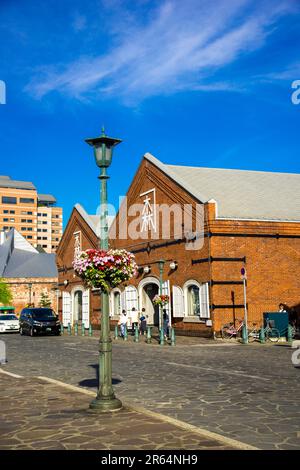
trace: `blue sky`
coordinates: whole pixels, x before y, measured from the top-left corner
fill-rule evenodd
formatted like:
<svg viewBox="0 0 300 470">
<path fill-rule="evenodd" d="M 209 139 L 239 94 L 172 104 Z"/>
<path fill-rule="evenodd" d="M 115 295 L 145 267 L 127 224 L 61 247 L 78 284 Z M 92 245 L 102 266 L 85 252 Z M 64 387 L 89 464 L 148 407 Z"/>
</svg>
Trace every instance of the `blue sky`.
<svg viewBox="0 0 300 470">
<path fill-rule="evenodd" d="M 125 193 L 144 153 L 149 151 L 165 163 L 199 166 L 291 172 L 300 172 L 299 145 L 300 121 L 300 107 L 291 102 L 292 82 L 300 78 L 300 2 L 291 0 L 171 0 L 167 1 L 77 0 L 0 0 L 0 79 L 5 81 L 7 88 L 7 103 L 0 106 L 0 174 L 7 174 L 14 178 L 33 181 L 39 191 L 53 193 L 64 208 L 66 221 L 75 202 L 81 202 L 89 213 L 95 213 L 99 198 L 97 172 L 91 149 L 84 142 L 84 138 L 98 136 L 103 123 L 108 134 L 123 139 L 123 143 L 117 147 L 110 170 L 109 199 L 114 203 Z"/>
</svg>

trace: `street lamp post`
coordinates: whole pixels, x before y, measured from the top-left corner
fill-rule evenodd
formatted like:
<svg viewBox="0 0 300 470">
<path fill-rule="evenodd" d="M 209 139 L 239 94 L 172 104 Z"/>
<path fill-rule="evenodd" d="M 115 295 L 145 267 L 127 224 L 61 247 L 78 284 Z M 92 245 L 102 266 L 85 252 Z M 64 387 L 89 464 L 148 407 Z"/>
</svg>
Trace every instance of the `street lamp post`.
<svg viewBox="0 0 300 470">
<path fill-rule="evenodd" d="M 163 293 L 163 271 L 165 262 L 166 261 L 161 259 L 161 260 L 158 261 L 159 269 L 159 293 L 161 297 Z M 164 345 L 164 340 L 163 321 L 163 306 L 161 305 L 159 306 L 160 314 L 159 322 L 160 330 L 160 344 L 163 345 Z"/>
<path fill-rule="evenodd" d="M 30 283 L 28 284 L 29 292 L 29 304 L 31 307 L 32 301 L 32 283 Z"/>
<path fill-rule="evenodd" d="M 109 312 L 109 298 L 107 292 L 101 292 L 101 308 L 102 312 L 101 319 L 101 328 L 99 344 L 99 383 L 97 396 L 90 404 L 90 408 L 99 412 L 106 412 L 121 409 L 122 405 L 121 401 L 115 397 L 112 385 L 112 341 L 110 335 Z M 100 216 L 100 239 L 99 241 L 100 249 L 104 250 L 108 249 L 107 197 L 107 180 L 109 177 L 105 170 L 110 166 L 112 159 L 113 148 L 121 142 L 121 140 L 109 137 L 105 135 L 104 127 L 102 129 L 102 135 L 95 138 L 86 139 L 85 141 L 94 148 L 94 154 L 97 166 L 100 168 L 101 197 Z"/>
</svg>

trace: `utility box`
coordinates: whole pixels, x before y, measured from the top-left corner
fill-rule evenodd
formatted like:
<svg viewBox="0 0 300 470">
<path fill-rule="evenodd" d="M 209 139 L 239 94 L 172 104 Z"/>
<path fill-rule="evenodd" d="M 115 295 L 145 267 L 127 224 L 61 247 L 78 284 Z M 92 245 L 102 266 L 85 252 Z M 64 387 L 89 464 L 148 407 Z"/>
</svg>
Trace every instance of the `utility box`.
<svg viewBox="0 0 300 470">
<path fill-rule="evenodd" d="M 267 318 L 270 323 L 270 326 L 276 328 L 280 333 L 280 337 L 282 337 L 287 336 L 289 320 L 289 317 L 287 312 L 264 312 L 263 314 L 264 322 L 264 326 L 268 325 L 267 324 Z"/>
</svg>

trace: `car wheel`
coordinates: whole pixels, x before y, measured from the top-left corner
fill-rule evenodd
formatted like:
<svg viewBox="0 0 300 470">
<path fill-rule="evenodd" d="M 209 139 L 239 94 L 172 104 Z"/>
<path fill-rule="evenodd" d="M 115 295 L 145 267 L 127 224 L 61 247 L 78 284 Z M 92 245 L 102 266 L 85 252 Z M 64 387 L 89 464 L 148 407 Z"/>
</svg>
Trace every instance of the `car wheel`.
<svg viewBox="0 0 300 470">
<path fill-rule="evenodd" d="M 34 335 L 33 328 L 31 327 L 29 331 L 30 336 L 33 337 Z"/>
<path fill-rule="evenodd" d="M 22 327 L 20 327 L 19 332 L 19 333 L 22 337 L 24 334 Z"/>
</svg>

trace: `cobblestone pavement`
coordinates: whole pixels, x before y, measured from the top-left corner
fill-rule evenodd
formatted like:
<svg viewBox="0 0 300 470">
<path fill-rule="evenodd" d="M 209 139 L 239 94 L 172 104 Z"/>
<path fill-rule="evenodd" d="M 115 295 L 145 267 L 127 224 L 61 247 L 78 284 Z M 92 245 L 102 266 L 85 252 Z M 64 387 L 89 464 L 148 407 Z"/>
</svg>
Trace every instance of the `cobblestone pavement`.
<svg viewBox="0 0 300 470">
<path fill-rule="evenodd" d="M 1 391 L 0 402 L 1 411 L 0 426 L 0 450 L 43 450 L 115 450 L 157 450 L 161 449 L 194 450 L 229 450 L 234 448 L 194 432 L 186 431 L 176 426 L 125 408 L 116 413 L 108 413 L 99 415 L 87 411 L 91 398 L 78 392 L 66 389 L 54 384 L 50 384 L 38 379 L 29 378 L 17 379 L 0 374 L 0 387 Z"/>
<path fill-rule="evenodd" d="M 136 344 L 131 339 L 127 342 L 114 339 L 113 352 L 113 379 L 116 395 L 128 403 L 132 403 L 222 435 L 238 440 L 262 449 L 300 449 L 300 398 L 299 379 L 300 369 L 294 368 L 291 361 L 291 349 L 286 345 L 240 345 L 218 342 L 196 338 L 180 338 L 176 347 L 160 346 L 156 343 L 148 345 L 144 342 Z M 98 340 L 95 338 L 67 336 L 57 337 L 21 337 L 17 335 L 2 335 L 7 344 L 9 362 L 3 367 L 8 371 L 27 376 L 46 376 L 95 391 L 97 383 Z"/>
</svg>

